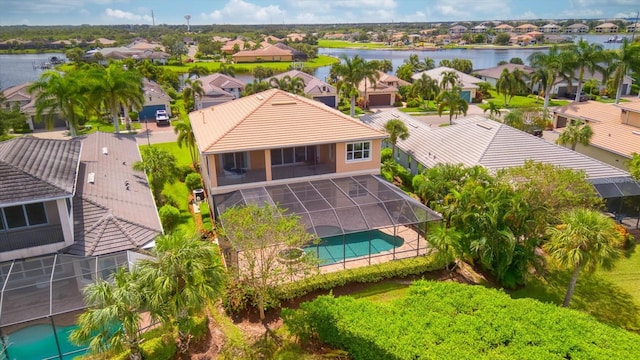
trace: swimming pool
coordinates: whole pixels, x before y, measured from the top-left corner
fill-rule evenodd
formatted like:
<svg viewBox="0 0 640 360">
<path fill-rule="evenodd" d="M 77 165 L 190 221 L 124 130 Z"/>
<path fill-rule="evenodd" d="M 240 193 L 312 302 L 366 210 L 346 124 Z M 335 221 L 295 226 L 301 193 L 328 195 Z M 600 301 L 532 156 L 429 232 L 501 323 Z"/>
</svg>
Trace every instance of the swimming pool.
<svg viewBox="0 0 640 360">
<path fill-rule="evenodd" d="M 48 324 L 40 324 L 26 327 L 7 335 L 6 334 L 8 347 L 7 352 L 11 360 L 54 358 L 59 360 L 59 355 L 55 337 L 53 331 L 52 326 Z M 82 347 L 78 347 L 70 343 L 68 339 L 70 332 L 74 330 L 77 326 L 56 326 L 56 333 L 62 354 L 68 354 L 62 358 L 71 360 L 71 359 L 85 353 Z"/>
<path fill-rule="evenodd" d="M 304 248 L 307 252 L 319 258 L 321 265 L 329 265 L 335 263 L 342 262 L 343 260 L 365 256 L 372 255 L 391 250 L 395 247 L 403 246 L 404 240 L 400 237 L 390 235 L 378 230 L 360 232 L 344 235 L 339 235 L 322 238 L 318 245 L 311 245 Z"/>
</svg>

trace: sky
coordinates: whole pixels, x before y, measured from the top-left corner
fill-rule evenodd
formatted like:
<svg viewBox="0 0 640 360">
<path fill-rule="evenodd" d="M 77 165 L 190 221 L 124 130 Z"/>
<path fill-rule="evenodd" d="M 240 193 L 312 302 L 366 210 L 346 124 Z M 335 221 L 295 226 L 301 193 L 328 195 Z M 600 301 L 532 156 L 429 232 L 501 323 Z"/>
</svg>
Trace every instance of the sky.
<svg viewBox="0 0 640 360">
<path fill-rule="evenodd" d="M 72 25 L 89 24 L 96 25 L 119 24 L 152 24 L 152 10 L 157 24 L 186 24 L 185 16 L 189 15 L 191 25 L 230 24 L 313 24 L 468 21 L 582 18 L 586 19 L 635 18 L 640 8 L 640 0 L 539 0 L 533 1 L 513 0 L 314 0 L 95 0 L 0 0 L 0 25 Z"/>
</svg>

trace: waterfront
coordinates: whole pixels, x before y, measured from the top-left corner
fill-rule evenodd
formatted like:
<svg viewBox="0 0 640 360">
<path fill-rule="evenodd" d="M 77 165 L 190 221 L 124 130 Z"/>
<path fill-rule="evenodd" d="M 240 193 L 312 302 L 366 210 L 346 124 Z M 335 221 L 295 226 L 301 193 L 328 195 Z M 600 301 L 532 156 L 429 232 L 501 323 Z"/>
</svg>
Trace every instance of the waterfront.
<svg viewBox="0 0 640 360">
<path fill-rule="evenodd" d="M 437 66 L 440 60 L 457 58 L 468 59 L 472 61 L 474 69 L 481 69 L 496 66 L 499 61 L 508 61 L 512 58 L 519 57 L 526 63 L 529 56 L 536 52 L 549 50 L 545 48 L 525 47 L 515 47 L 506 49 L 480 49 L 476 48 L 470 49 L 459 48 L 455 49 L 447 49 L 432 51 L 410 50 L 374 50 L 319 48 L 319 54 L 339 57 L 343 55 L 350 57 L 357 55 L 368 61 L 373 60 L 391 60 L 394 71 L 412 54 L 416 54 L 421 61 L 426 57 L 434 59 Z M 63 53 L 46 53 L 42 54 L 20 54 L 14 55 L 0 54 L 0 90 L 23 83 L 36 80 L 43 71 L 39 69 L 33 69 L 33 65 L 48 61 L 53 56 L 65 58 Z M 604 49 L 615 49 L 620 47 L 620 43 L 604 43 L 611 35 L 591 35 L 584 35 L 585 40 L 603 45 Z M 330 67 L 317 68 L 314 75 L 322 80 L 326 79 L 329 73 Z M 251 82 L 253 79 L 251 75 L 239 75 L 238 78 L 246 82 Z"/>
</svg>

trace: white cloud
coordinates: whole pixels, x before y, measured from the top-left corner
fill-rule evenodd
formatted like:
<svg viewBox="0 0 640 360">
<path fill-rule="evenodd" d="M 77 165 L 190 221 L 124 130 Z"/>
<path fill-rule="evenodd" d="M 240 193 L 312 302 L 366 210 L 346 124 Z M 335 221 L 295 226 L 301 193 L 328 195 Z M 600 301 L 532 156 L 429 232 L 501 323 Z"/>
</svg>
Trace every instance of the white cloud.
<svg viewBox="0 0 640 360">
<path fill-rule="evenodd" d="M 286 20 L 286 12 L 277 5 L 270 5 L 262 7 L 252 3 L 241 0 L 230 0 L 222 9 L 207 13 L 202 13 L 201 16 L 204 20 L 211 20 L 215 22 L 238 24 L 259 24 L 280 23 Z"/>
<path fill-rule="evenodd" d="M 152 20 L 150 15 L 146 14 L 142 15 L 116 9 L 107 8 L 104 13 L 107 18 L 122 20 L 127 20 L 133 22 L 151 22 Z"/>
<path fill-rule="evenodd" d="M 523 20 L 531 19 L 535 19 L 539 17 L 532 11 L 528 11 L 514 17 L 514 19 L 525 19 Z"/>
</svg>

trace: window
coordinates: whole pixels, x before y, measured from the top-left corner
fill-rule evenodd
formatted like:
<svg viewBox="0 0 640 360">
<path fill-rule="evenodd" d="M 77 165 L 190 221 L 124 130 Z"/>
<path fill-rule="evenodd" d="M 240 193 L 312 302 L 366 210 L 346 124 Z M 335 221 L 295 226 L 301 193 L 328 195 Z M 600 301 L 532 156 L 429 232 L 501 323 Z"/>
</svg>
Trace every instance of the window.
<svg viewBox="0 0 640 360">
<path fill-rule="evenodd" d="M 235 153 L 228 153 L 222 154 L 222 160 L 223 168 L 228 171 L 238 171 L 243 170 L 247 168 L 247 152 L 237 152 Z"/>
<path fill-rule="evenodd" d="M 275 149 L 271 150 L 271 165 L 280 165 L 302 163 L 316 163 L 316 146 L 305 146 L 303 147 L 287 148 Z"/>
<path fill-rule="evenodd" d="M 371 142 L 357 142 L 355 143 L 347 143 L 346 154 L 346 159 L 349 163 L 349 161 L 357 161 L 370 160 L 371 150 Z"/>
<path fill-rule="evenodd" d="M 32 203 L 32 204 L 13 206 L 0 209 L 0 229 L 12 229 L 47 224 L 48 222 L 44 203 Z"/>
</svg>

